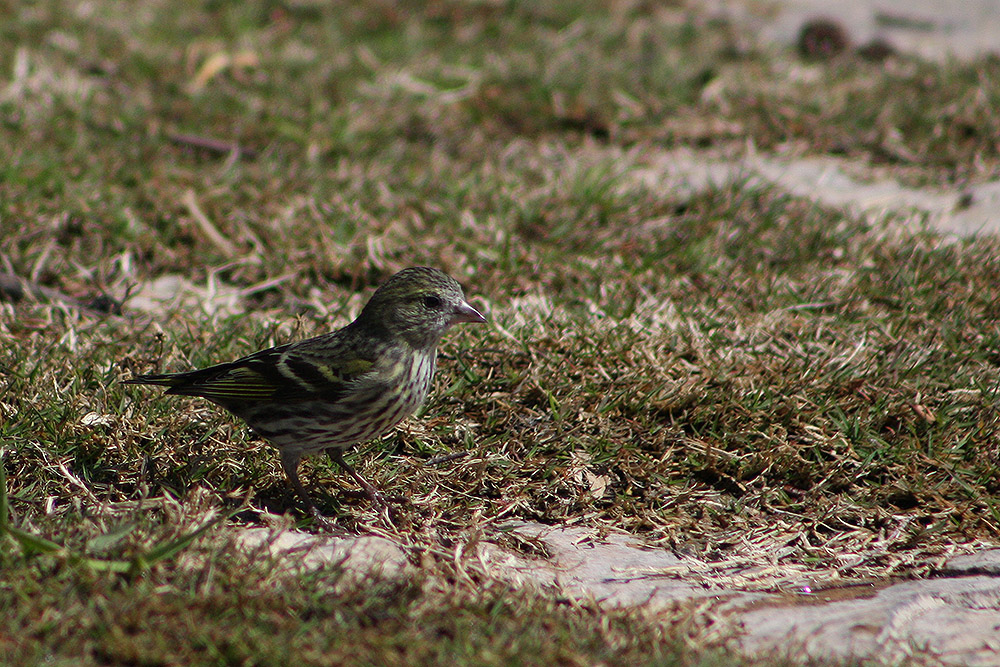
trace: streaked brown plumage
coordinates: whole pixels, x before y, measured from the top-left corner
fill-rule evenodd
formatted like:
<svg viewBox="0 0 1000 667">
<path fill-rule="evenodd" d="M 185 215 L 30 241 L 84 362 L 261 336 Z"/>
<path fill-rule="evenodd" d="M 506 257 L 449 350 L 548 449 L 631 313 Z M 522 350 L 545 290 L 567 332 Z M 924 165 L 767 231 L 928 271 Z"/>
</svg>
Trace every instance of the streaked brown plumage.
<svg viewBox="0 0 1000 667">
<path fill-rule="evenodd" d="M 484 317 L 467 303 L 458 282 L 437 269 L 419 267 L 401 270 L 378 289 L 354 321 L 340 330 L 310 339 L 267 349 L 228 363 L 186 373 L 141 375 L 125 381 L 129 384 L 149 384 L 169 387 L 166 393 L 204 397 L 245 420 L 250 428 L 272 443 L 281 453 L 282 465 L 290 483 L 311 513 L 319 515 L 298 477 L 297 470 L 302 456 L 325 452 L 357 481 L 373 501 L 384 504 L 382 496 L 343 459 L 342 453 L 348 446 L 381 436 L 414 411 L 426 399 L 435 371 L 437 346 L 445 332 L 458 322 L 485 322 Z"/>
</svg>

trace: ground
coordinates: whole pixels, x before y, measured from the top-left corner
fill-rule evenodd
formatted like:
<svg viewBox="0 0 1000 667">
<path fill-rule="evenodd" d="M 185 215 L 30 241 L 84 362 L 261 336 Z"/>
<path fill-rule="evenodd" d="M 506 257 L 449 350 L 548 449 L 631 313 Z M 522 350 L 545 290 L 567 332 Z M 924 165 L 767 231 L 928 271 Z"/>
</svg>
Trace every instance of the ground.
<svg viewBox="0 0 1000 667">
<path fill-rule="evenodd" d="M 874 214 L 827 204 L 751 178 L 698 185 L 647 178 L 654 167 L 692 153 L 700 160 L 837 158 L 863 183 L 890 178 L 908 187 L 970 193 L 1000 177 L 1000 61 L 994 56 L 932 63 L 904 53 L 812 53 L 755 41 L 747 30 L 687 3 L 428 3 L 198 2 L 51 2 L 3 8 L 0 36 L 0 260 L 7 277 L 0 306 L 0 456 L 6 475 L 0 606 L 11 620 L 0 633 L 0 662 L 115 664 L 435 663 L 445 658 L 467 664 L 724 664 L 731 659 L 685 608 L 656 619 L 497 583 L 460 558 L 482 539 L 507 540 L 497 527 L 512 520 L 623 530 L 685 556 L 808 568 L 823 582 L 927 575 L 947 556 L 1000 542 L 997 471 L 1000 247 L 992 235 L 944 236 L 913 213 Z M 187 370 L 335 328 L 351 320 L 377 285 L 401 267 L 435 265 L 457 277 L 490 324 L 457 328 L 445 339 L 433 396 L 421 413 L 392 435 L 357 450 L 350 460 L 385 493 L 405 498 L 390 524 L 324 459 L 303 464 L 304 482 L 345 531 L 384 534 L 404 544 L 417 573 L 409 581 L 344 585 L 335 566 L 295 577 L 238 549 L 230 534 L 241 527 L 296 521 L 302 530 L 318 530 L 289 497 L 276 454 L 233 418 L 205 403 L 120 384 L 134 373 Z"/>
</svg>

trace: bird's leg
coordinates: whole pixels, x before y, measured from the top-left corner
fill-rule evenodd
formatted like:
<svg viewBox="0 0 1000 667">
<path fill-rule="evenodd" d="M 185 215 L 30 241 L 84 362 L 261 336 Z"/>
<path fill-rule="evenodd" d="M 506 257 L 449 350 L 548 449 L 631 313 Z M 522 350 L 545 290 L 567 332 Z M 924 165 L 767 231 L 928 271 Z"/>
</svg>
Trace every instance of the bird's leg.
<svg viewBox="0 0 1000 667">
<path fill-rule="evenodd" d="M 303 503 L 305 508 L 313 517 L 320 526 L 326 529 L 332 529 L 336 527 L 325 517 L 320 512 L 301 483 L 297 471 L 298 466 L 301 459 L 301 454 L 286 449 L 281 451 L 281 463 L 287 478 L 290 485 L 297 494 Z"/>
<path fill-rule="evenodd" d="M 347 472 L 361 486 L 369 500 L 383 508 L 388 507 L 388 503 L 382 493 L 381 493 L 358 473 L 343 457 L 342 451 L 334 447 L 325 449 L 331 460 Z"/>
</svg>

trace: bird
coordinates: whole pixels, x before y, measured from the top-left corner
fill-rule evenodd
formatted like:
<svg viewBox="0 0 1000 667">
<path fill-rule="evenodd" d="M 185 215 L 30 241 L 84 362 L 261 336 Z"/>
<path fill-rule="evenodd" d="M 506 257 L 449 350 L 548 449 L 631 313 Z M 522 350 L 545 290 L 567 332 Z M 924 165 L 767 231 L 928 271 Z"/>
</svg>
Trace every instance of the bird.
<svg viewBox="0 0 1000 667">
<path fill-rule="evenodd" d="M 439 269 L 415 266 L 397 272 L 376 290 L 355 320 L 341 329 L 319 336 L 266 349 L 232 361 L 189 372 L 140 375 L 127 379 L 124 383 L 167 387 L 165 394 L 206 398 L 245 421 L 251 430 L 277 448 L 286 478 L 304 506 L 322 524 L 327 524 L 299 479 L 298 468 L 303 456 L 326 452 L 331 460 L 350 475 L 373 503 L 388 511 L 384 496 L 342 457 L 346 448 L 384 435 L 424 403 L 435 375 L 437 348 L 444 334 L 457 323 L 484 323 L 487 319 L 467 302 L 459 282 Z"/>
</svg>

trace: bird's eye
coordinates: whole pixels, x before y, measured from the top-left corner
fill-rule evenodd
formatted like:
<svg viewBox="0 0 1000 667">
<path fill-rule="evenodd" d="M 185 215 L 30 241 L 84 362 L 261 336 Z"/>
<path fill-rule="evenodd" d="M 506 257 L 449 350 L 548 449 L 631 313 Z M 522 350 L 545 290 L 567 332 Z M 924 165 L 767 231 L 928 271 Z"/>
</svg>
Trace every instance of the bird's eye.
<svg viewBox="0 0 1000 667">
<path fill-rule="evenodd" d="M 441 298 L 437 296 L 433 295 L 428 295 L 423 297 L 423 303 L 426 308 L 433 309 L 437 309 L 441 307 L 443 303 Z"/>
</svg>

